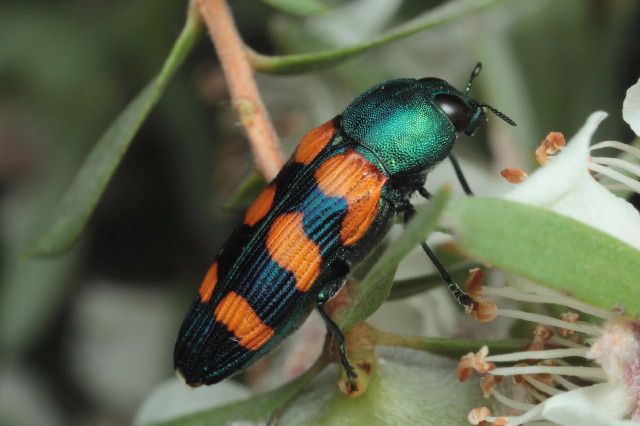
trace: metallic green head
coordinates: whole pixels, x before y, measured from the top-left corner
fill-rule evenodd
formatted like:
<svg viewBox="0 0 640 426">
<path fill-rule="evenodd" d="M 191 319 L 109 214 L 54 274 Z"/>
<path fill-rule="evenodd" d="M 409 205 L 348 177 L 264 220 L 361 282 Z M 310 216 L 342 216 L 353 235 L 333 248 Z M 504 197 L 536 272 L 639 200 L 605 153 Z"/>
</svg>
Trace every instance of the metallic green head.
<svg viewBox="0 0 640 426">
<path fill-rule="evenodd" d="M 435 78 L 403 79 L 391 80 L 372 87 L 355 99 L 346 109 L 342 115 L 342 128 L 348 138 L 358 143 L 373 154 L 382 163 L 388 175 L 400 178 L 428 172 L 431 168 L 448 156 L 452 149 L 458 133 L 462 132 L 468 135 L 473 135 L 485 119 L 484 108 L 488 108 L 511 124 L 516 125 L 508 117 L 485 104 L 483 104 L 468 96 L 467 91 L 461 92 L 443 80 Z M 467 90 L 480 69 L 479 64 L 472 74 Z"/>
</svg>

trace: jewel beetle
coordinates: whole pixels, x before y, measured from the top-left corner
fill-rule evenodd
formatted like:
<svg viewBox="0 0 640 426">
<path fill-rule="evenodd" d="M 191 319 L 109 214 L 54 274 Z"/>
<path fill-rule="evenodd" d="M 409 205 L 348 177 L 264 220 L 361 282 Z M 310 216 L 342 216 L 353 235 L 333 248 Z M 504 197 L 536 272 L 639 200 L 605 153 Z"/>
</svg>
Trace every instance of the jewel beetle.
<svg viewBox="0 0 640 426">
<path fill-rule="evenodd" d="M 415 210 L 409 201 L 416 191 L 427 199 L 429 194 L 424 187 L 427 173 L 448 156 L 467 195 L 472 193 L 452 152 L 458 133 L 473 135 L 485 119 L 485 107 L 511 125 L 516 123 L 499 111 L 470 97 L 468 92 L 482 65 L 478 62 L 464 91 L 460 91 L 439 78 L 397 79 L 380 83 L 361 94 L 342 113 L 304 135 L 292 156 L 272 182 L 263 190 L 246 212 L 242 222 L 231 234 L 207 272 L 179 332 L 174 351 L 174 367 L 190 386 L 216 383 L 247 367 L 271 350 L 300 325 L 315 307 L 338 342 L 341 361 L 353 386 L 355 374 L 344 351 L 344 336 L 322 307 L 341 287 L 353 264 L 363 259 L 384 237 L 398 213 L 408 221 Z M 423 242 L 422 247 L 459 303 L 468 305 L 473 301 L 455 283 L 427 244 Z"/>
</svg>

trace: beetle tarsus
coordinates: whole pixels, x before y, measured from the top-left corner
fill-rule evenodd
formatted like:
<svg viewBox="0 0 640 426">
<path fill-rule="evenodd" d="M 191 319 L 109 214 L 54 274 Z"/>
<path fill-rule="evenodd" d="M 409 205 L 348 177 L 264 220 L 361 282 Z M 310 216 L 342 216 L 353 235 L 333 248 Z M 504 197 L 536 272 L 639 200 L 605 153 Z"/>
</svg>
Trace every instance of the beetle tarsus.
<svg viewBox="0 0 640 426">
<path fill-rule="evenodd" d="M 473 298 L 463 291 L 458 284 L 454 282 L 447 270 L 432 250 L 424 240 L 421 244 L 423 250 L 427 255 L 438 271 L 443 279 L 447 284 L 449 291 L 459 304 L 464 307 L 470 307 L 473 303 Z"/>
<path fill-rule="evenodd" d="M 350 371 L 345 369 L 349 385 L 349 391 L 352 393 L 357 392 L 359 389 L 357 382 L 357 373 L 353 370 Z"/>
</svg>

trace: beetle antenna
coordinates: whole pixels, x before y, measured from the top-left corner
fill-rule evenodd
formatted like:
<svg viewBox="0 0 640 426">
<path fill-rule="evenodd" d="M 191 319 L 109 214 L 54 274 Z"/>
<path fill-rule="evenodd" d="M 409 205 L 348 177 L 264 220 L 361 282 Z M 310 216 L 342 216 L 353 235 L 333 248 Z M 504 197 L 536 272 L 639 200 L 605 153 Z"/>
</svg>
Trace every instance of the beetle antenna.
<svg viewBox="0 0 640 426">
<path fill-rule="evenodd" d="M 469 92 L 473 81 L 478 75 L 481 71 L 482 70 L 482 66 L 481 62 L 477 62 L 471 74 L 467 85 L 465 89 L 465 92 Z"/>
<path fill-rule="evenodd" d="M 505 114 L 493 107 L 487 104 L 480 104 L 481 107 L 484 107 L 488 109 L 492 112 L 497 116 L 512 126 L 517 126 L 517 124 L 509 117 Z"/>
</svg>

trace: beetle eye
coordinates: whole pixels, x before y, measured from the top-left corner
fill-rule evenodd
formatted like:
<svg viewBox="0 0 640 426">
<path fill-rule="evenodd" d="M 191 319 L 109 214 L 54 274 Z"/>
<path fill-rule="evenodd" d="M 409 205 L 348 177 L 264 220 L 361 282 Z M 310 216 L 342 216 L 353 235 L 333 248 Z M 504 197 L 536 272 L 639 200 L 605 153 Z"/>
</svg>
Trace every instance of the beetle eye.
<svg viewBox="0 0 640 426">
<path fill-rule="evenodd" d="M 452 122 L 457 132 L 463 131 L 469 123 L 469 121 L 472 115 L 472 109 L 459 98 L 455 96 L 447 94 L 441 94 L 436 97 L 435 101 Z"/>
</svg>

